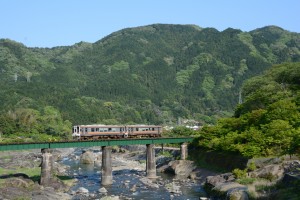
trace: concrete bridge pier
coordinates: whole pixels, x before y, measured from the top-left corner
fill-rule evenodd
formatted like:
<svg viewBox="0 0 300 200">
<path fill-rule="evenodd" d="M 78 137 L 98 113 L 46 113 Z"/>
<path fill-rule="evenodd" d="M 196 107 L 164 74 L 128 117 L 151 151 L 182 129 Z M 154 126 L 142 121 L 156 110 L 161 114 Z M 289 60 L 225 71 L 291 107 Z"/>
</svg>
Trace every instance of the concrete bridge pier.
<svg viewBox="0 0 300 200">
<path fill-rule="evenodd" d="M 180 154 L 181 152 L 180 159 L 182 160 L 186 160 L 188 155 L 188 152 L 187 143 L 182 143 L 180 146 Z"/>
<path fill-rule="evenodd" d="M 156 173 L 156 165 L 155 156 L 154 145 L 152 144 L 147 144 L 146 147 L 146 176 L 149 178 L 157 178 Z"/>
<path fill-rule="evenodd" d="M 102 173 L 101 184 L 104 185 L 111 185 L 112 183 L 112 162 L 111 155 L 112 147 L 108 146 L 102 146 Z"/>
<path fill-rule="evenodd" d="M 41 172 L 40 183 L 42 185 L 49 185 L 51 182 L 53 178 L 53 159 L 52 154 L 50 149 L 43 149 L 41 150 L 42 154 Z"/>
</svg>

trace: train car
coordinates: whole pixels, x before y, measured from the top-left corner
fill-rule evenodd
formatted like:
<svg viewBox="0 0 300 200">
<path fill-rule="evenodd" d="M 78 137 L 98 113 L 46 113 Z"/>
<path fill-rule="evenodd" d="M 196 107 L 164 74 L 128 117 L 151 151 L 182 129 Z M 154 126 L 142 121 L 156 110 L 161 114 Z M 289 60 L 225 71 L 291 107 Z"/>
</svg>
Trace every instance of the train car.
<svg viewBox="0 0 300 200">
<path fill-rule="evenodd" d="M 94 140 L 101 139 L 116 138 L 114 139 L 121 138 L 135 138 L 156 137 L 161 137 L 162 130 L 162 126 L 148 125 L 127 125 L 129 126 L 121 125 L 99 125 L 95 124 L 97 125 L 81 125 L 73 126 L 72 137 L 81 140 Z"/>
</svg>

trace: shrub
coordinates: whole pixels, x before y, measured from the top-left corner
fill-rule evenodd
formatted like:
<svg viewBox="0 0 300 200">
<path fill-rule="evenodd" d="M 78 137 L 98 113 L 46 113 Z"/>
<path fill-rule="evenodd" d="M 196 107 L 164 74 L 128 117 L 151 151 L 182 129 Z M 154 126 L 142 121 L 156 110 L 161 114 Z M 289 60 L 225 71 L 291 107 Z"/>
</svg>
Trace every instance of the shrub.
<svg viewBox="0 0 300 200">
<path fill-rule="evenodd" d="M 256 166 L 254 162 L 250 162 L 248 166 L 247 165 L 247 169 L 250 171 L 252 171 L 256 170 L 257 167 Z"/>
<path fill-rule="evenodd" d="M 237 168 L 232 171 L 233 174 L 237 179 L 246 178 L 247 174 L 247 169 L 242 170 Z"/>
</svg>

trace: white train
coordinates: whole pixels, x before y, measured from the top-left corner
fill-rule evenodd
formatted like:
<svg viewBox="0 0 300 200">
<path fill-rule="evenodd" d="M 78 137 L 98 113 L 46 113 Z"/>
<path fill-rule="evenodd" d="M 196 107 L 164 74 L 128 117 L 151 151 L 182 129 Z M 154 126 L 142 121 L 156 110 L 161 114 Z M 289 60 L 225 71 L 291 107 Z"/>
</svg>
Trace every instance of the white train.
<svg viewBox="0 0 300 200">
<path fill-rule="evenodd" d="M 136 138 L 157 137 L 161 137 L 162 130 L 162 126 L 148 125 L 126 125 L 128 126 L 122 125 L 75 125 L 77 126 L 73 126 L 72 136 L 77 139 L 84 140 L 95 140 L 99 139 L 116 138 L 114 139 L 121 138 Z"/>
</svg>

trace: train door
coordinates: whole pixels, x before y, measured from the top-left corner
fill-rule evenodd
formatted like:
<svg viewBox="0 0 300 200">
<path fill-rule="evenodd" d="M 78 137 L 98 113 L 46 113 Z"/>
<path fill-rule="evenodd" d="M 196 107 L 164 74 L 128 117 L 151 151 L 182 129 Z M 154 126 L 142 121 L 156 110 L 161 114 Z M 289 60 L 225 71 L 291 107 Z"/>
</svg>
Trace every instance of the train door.
<svg viewBox="0 0 300 200">
<path fill-rule="evenodd" d="M 124 138 L 127 138 L 129 133 L 129 129 L 126 125 L 124 128 Z"/>
</svg>

